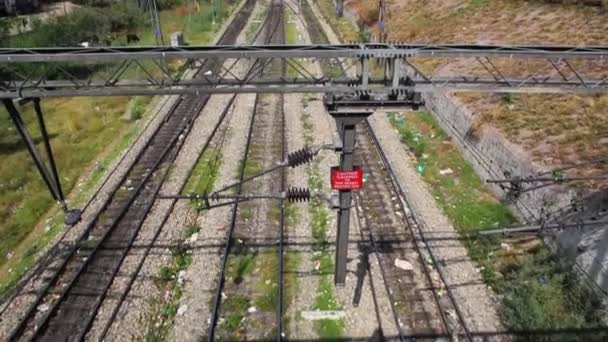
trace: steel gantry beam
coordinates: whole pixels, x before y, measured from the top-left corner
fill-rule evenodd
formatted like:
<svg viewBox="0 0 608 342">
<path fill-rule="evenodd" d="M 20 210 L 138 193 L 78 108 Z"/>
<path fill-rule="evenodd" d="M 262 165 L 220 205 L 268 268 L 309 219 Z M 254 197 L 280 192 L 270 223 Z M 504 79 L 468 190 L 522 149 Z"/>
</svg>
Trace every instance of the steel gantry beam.
<svg viewBox="0 0 608 342">
<path fill-rule="evenodd" d="M 366 56 L 372 58 L 393 57 L 501 57 L 518 58 L 522 57 L 537 58 L 608 58 L 608 46 L 525 45 L 503 45 L 437 44 L 369 43 L 371 44 L 321 44 L 299 45 L 232 45 L 161 47 L 157 46 L 143 47 L 96 47 L 84 48 L 78 47 L 56 48 L 0 48 L 0 63 L 15 62 L 109 61 L 139 59 L 184 58 L 189 59 L 226 58 L 295 58 L 316 57 L 320 58 L 339 57 L 359 57 Z"/>
<path fill-rule="evenodd" d="M 68 96 L 96 96 L 206 93 L 313 92 L 317 93 L 378 94 L 395 97 L 412 92 L 426 92 L 441 89 L 452 91 L 573 93 L 608 93 L 608 46 L 575 47 L 571 46 L 502 46 L 480 45 L 378 44 L 371 44 L 236 46 L 144 47 L 0 49 L 0 98 Z M 292 71 L 287 78 L 272 78 L 260 67 L 257 73 L 245 79 L 235 78 L 232 69 L 242 61 L 251 59 L 284 60 Z M 219 73 L 206 75 L 193 79 L 185 79 L 185 71 L 198 60 L 211 60 L 226 62 Z M 314 61 L 328 60 L 358 71 L 356 77 L 349 77 L 345 71 L 337 75 L 317 75 L 309 70 Z M 370 67 L 370 60 L 379 60 L 384 67 L 384 72 Z M 450 63 L 449 69 L 431 66 Z M 438 64 L 432 59 L 442 59 Z"/>
</svg>

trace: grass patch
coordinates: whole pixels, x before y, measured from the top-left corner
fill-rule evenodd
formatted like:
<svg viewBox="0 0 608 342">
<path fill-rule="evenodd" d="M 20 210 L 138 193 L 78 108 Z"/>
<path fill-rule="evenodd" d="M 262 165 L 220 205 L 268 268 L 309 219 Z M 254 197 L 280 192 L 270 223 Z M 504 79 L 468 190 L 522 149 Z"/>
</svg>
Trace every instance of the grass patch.
<svg viewBox="0 0 608 342">
<path fill-rule="evenodd" d="M 285 17 L 288 18 L 286 25 L 286 38 L 287 44 L 296 44 L 300 43 L 298 39 L 298 35 L 297 28 L 296 24 L 294 20 L 295 20 L 290 13 L 291 10 L 285 9 Z M 287 65 L 287 76 L 294 78 L 300 76 L 298 70 L 291 65 Z M 297 63 L 298 63 L 300 59 L 290 59 Z"/>
<path fill-rule="evenodd" d="M 209 148 L 199 158 L 187 183 L 184 189 L 184 193 L 207 194 L 211 192 L 217 179 L 220 167 L 222 163 L 222 154 L 220 149 Z M 204 209 L 205 203 L 200 200 L 192 200 L 192 204 L 195 208 Z"/>
<path fill-rule="evenodd" d="M 188 268 L 192 262 L 191 251 L 190 247 L 182 240 L 178 245 L 171 250 L 172 255 L 170 263 L 161 268 L 155 280 L 155 284 L 160 291 L 160 295 L 150 301 L 151 308 L 149 312 L 149 316 L 145 324 L 145 341 L 164 341 L 168 339 L 174 320 L 179 308 L 179 302 L 183 293 L 183 281 L 180 277 L 180 273 Z"/>
<path fill-rule="evenodd" d="M 459 95 L 467 105 L 478 109 L 479 115 L 475 124 L 478 128 L 489 125 L 499 128 L 505 136 L 529 152 L 533 160 L 543 162 L 549 160 L 556 165 L 560 165 L 597 159 L 608 153 L 608 145 L 601 142 L 608 128 L 608 123 L 605 119 L 608 109 L 608 96 L 553 95 L 541 94 L 495 95 L 488 97 L 470 93 L 468 96 Z M 598 165 L 586 169 L 572 170 L 571 175 L 578 176 L 606 172 L 606 166 Z M 585 182 L 586 188 L 597 187 L 602 182 Z"/>
<path fill-rule="evenodd" d="M 251 203 L 244 203 L 239 205 L 239 215 L 245 220 L 249 220 L 253 218 L 255 210 L 255 205 Z"/>
<path fill-rule="evenodd" d="M 143 116 L 146 110 L 147 104 L 151 101 L 147 98 L 139 96 L 136 96 L 133 101 L 133 103 L 130 112 L 130 118 L 128 118 L 132 121 L 135 121 L 140 120 Z"/>
<path fill-rule="evenodd" d="M 225 299 L 222 303 L 223 309 L 226 313 L 225 318 L 218 327 L 218 339 L 223 341 L 226 337 L 228 338 L 244 339 L 244 333 L 242 330 L 242 323 L 247 314 L 247 311 L 251 304 L 251 299 L 242 295 L 234 295 Z"/>
<path fill-rule="evenodd" d="M 247 252 L 243 254 L 236 254 L 230 259 L 226 274 L 227 278 L 231 279 L 233 283 L 237 284 L 237 285 L 241 283 L 246 275 L 251 274 L 255 268 L 257 260 L 256 261 L 257 252 Z M 235 248 L 239 248 L 236 245 Z"/>
<path fill-rule="evenodd" d="M 464 241 L 472 259 L 480 265 L 484 279 L 499 295 L 501 305 L 500 314 L 508 328 L 521 330 L 577 328 L 600 325 L 602 306 L 590 296 L 567 271 L 563 269 L 539 239 L 514 240 L 491 238 L 471 238 Z M 428 112 L 417 112 L 404 116 L 393 113 L 388 114 L 390 122 L 399 132 L 403 142 L 410 147 L 416 156 L 417 167 L 422 167 L 422 179 L 431 186 L 432 195 L 457 230 L 465 236 L 483 229 L 508 225 L 515 222 L 515 218 L 507 207 L 496 200 L 472 168 L 463 158 Z M 452 174 L 441 175 L 440 170 L 452 169 Z M 569 340 L 568 336 L 562 338 L 553 336 L 550 340 Z M 511 248 L 501 248 L 501 243 L 508 243 Z"/>
<path fill-rule="evenodd" d="M 273 250 L 258 256 L 258 266 L 260 270 L 260 276 L 256 285 L 256 290 L 260 295 L 256 296 L 255 303 L 258 310 L 269 312 L 275 312 L 278 305 L 278 287 L 277 283 L 278 275 L 279 262 L 277 250 Z M 295 272 L 289 272 L 297 270 L 300 258 L 300 252 L 286 252 L 283 258 L 284 275 L 283 290 L 283 307 L 285 312 L 297 287 L 297 278 Z"/>
<path fill-rule="evenodd" d="M 244 175 L 244 177 L 250 177 L 255 175 L 258 174 L 263 171 L 262 167 L 263 167 L 260 163 L 254 160 L 252 160 L 248 158 L 245 162 Z"/>
<path fill-rule="evenodd" d="M 388 17 L 389 40 L 413 42 L 440 43 L 452 43 L 476 41 L 483 37 L 485 43 L 501 45 L 520 44 L 595 45 L 605 43 L 606 19 L 605 10 L 583 5 L 581 1 L 497 1 L 481 0 L 437 1 L 433 2 L 414 0 L 408 2 L 407 6 L 393 4 L 392 10 L 399 10 L 399 14 Z M 603 139 L 608 128 L 608 95 L 553 94 L 516 94 L 458 93 L 453 96 L 457 102 L 465 105 L 468 111 L 475 113 L 474 133 L 479 133 L 485 127 L 498 129 L 510 141 L 520 146 L 529 156 L 532 161 L 550 168 L 597 159 L 608 154 L 608 146 Z M 413 58 L 411 62 L 425 73 L 441 74 L 440 70 L 458 69 L 460 73 L 479 76 L 488 75 L 483 68 L 475 63 L 460 65 L 449 58 Z M 543 68 L 543 63 L 517 63 L 507 58 L 497 58 L 492 61 L 505 75 L 530 75 Z M 371 26 L 378 26 L 373 8 L 377 8 L 377 1 L 358 1 L 348 4 L 352 11 Z M 573 190 L 597 191 L 606 188 L 606 181 L 585 181 L 573 185 Z M 583 169 L 569 170 L 572 177 L 606 173 L 606 165 L 596 165 Z M 600 70 L 593 67 L 580 65 L 583 74 L 593 75 Z"/>
<path fill-rule="evenodd" d="M 315 300 L 315 304 L 314 309 L 321 310 L 337 310 L 341 309 L 335 298 L 334 287 L 331 276 L 325 276 L 321 278 L 317 291 L 318 294 Z M 326 339 L 339 338 L 343 336 L 345 327 L 345 324 L 343 320 L 332 320 L 327 319 L 315 321 L 314 326 L 318 335 Z"/>
<path fill-rule="evenodd" d="M 101 181 L 113 160 L 132 143 L 143 124 L 135 124 L 121 119 L 129 100 L 122 98 L 90 98 L 46 99 L 42 104 L 55 158 L 58 166 L 64 191 L 70 193 L 69 200 L 72 207 L 80 207 L 86 202 L 91 192 Z M 63 228 L 63 217 L 51 198 L 30 157 L 12 125 L 4 108 L 0 108 L 0 117 L 4 118 L 0 124 L 0 145 L 3 155 L 3 162 L 0 166 L 0 231 L 4 237 L 0 243 L 0 298 L 3 298 L 19 279 L 36 262 L 37 254 L 31 252 L 34 247 L 40 252 Z M 32 105 L 28 104 L 21 107 L 22 113 L 39 149 L 43 148 Z M 79 181 L 80 174 L 90 172 L 90 176 Z M 147 104 L 152 98 L 146 97 L 140 100 L 142 104 Z"/>
<path fill-rule="evenodd" d="M 290 10 L 286 9 L 285 10 L 285 17 L 287 17 L 288 18 L 286 28 L 286 36 L 287 44 L 295 44 L 299 43 L 298 36 L 297 27 L 295 21 L 296 19 L 290 14 Z"/>
<path fill-rule="evenodd" d="M 278 286 L 277 282 L 278 276 L 278 256 L 276 250 L 271 251 L 260 255 L 259 260 L 258 260 L 261 273 L 258 278 L 257 289 L 260 294 L 255 299 L 255 303 L 258 310 L 269 312 L 275 312 L 278 304 Z"/>
</svg>

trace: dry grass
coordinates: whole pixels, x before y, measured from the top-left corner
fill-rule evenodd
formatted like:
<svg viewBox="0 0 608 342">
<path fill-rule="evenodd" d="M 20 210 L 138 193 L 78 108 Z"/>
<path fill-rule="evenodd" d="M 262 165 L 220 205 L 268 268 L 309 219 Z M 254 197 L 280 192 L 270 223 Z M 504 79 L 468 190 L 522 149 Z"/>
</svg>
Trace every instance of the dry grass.
<svg viewBox="0 0 608 342">
<path fill-rule="evenodd" d="M 495 96 L 476 95 L 465 97 L 474 106 L 479 121 L 483 124 L 499 127 L 512 141 L 520 145 L 530 152 L 534 159 L 548 165 L 561 165 L 573 163 L 583 160 L 597 159 L 608 154 L 608 96 L 544 95 L 533 94 L 525 95 L 514 95 L 510 98 Z M 600 169 L 579 170 L 579 173 L 588 174 L 601 171 Z"/>
<path fill-rule="evenodd" d="M 391 16 L 388 21 L 389 39 L 401 41 L 418 42 L 505 44 L 545 44 L 608 45 L 608 11 L 599 7 L 553 3 L 542 1 L 504 0 L 393 0 L 391 4 Z M 484 126 L 495 126 L 512 142 L 520 145 L 527 150 L 535 161 L 550 168 L 569 163 L 589 160 L 608 154 L 608 96 L 544 95 L 535 94 L 506 97 L 499 94 L 459 94 L 455 97 L 475 114 L 479 121 L 475 123 L 476 131 L 481 132 Z M 474 66 L 465 59 L 446 60 L 442 59 L 427 60 L 417 59 L 416 64 L 425 72 L 435 72 L 444 75 L 464 70 L 472 75 L 485 73 L 480 66 Z M 523 76 L 539 68 L 543 62 L 517 62 L 513 60 L 499 59 L 494 61 L 501 69 L 508 70 L 510 76 Z M 352 0 L 349 8 L 356 9 L 363 15 L 378 5 L 376 1 Z M 605 63 L 585 69 L 586 75 L 605 74 L 607 68 Z M 600 171 L 590 169 L 579 172 L 585 174 Z M 589 182 L 588 186 L 593 188 L 598 185 Z"/>
<path fill-rule="evenodd" d="M 608 16 L 601 8 L 575 5 L 567 5 L 517 0 L 392 0 L 389 21 L 391 39 L 424 42 L 497 42 L 515 44 L 521 43 L 562 44 L 607 44 Z M 350 1 L 359 4 L 365 9 L 360 13 L 365 14 L 377 5 L 376 1 L 361 1 Z"/>
</svg>

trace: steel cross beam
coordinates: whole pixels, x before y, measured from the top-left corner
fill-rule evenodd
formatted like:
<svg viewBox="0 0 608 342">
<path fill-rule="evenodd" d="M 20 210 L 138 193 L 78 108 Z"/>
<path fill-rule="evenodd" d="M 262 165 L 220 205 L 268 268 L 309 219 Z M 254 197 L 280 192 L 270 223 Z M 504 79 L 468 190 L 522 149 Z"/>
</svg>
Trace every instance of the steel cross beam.
<svg viewBox="0 0 608 342">
<path fill-rule="evenodd" d="M 575 47 L 571 46 L 516 46 L 396 44 L 290 45 L 248 46 L 141 47 L 0 49 L 0 98 L 68 96 L 95 96 L 212 93 L 310 92 L 388 97 L 394 99 L 413 92 L 426 92 L 442 89 L 454 91 L 573 93 L 608 93 L 608 46 Z M 280 59 L 286 62 L 293 71 L 288 78 L 275 78 L 263 72 L 264 67 L 255 75 L 247 79 L 237 79 L 232 71 L 239 61 L 253 59 Z M 183 78 L 185 71 L 198 59 L 212 60 L 224 65 L 218 74 L 203 75 L 193 80 Z M 357 77 L 349 77 L 346 72 L 336 75 L 317 75 L 308 69 L 314 62 L 324 60 L 357 69 Z M 369 67 L 370 59 L 380 60 L 385 69 L 383 73 Z M 436 58 L 451 68 L 432 67 Z M 228 60 L 237 60 L 229 66 Z"/>
<path fill-rule="evenodd" d="M 461 57 L 558 58 L 608 58 L 608 46 L 523 45 L 519 46 L 513 45 L 498 46 L 494 45 L 445 44 L 370 43 L 366 44 L 333 44 L 291 45 L 231 45 L 160 47 L 156 46 L 144 47 L 97 47 L 83 48 L 79 47 L 57 48 L 0 48 L 0 63 L 44 62 L 93 61 L 99 62 L 116 60 L 180 58 L 191 59 L 224 58 L 322 58 L 351 57 L 385 58 L 398 57 Z"/>
</svg>

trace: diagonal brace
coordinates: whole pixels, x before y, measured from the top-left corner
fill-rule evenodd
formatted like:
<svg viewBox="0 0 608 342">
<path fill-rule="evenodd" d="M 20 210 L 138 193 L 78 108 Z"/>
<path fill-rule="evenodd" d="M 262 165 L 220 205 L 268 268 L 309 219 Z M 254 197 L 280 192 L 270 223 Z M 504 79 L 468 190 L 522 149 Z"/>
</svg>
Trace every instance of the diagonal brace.
<svg viewBox="0 0 608 342">
<path fill-rule="evenodd" d="M 69 225 L 77 223 L 80 219 L 80 210 L 69 210 L 64 195 L 52 150 L 46 126 L 40 105 L 40 98 L 33 99 L 35 111 L 45 149 L 46 155 L 49 165 L 47 165 L 36 145 L 25 123 L 21 114 L 14 104 L 12 100 L 4 98 L 3 103 L 35 164 L 54 200 L 58 202 L 66 216 L 65 222 Z"/>
</svg>

